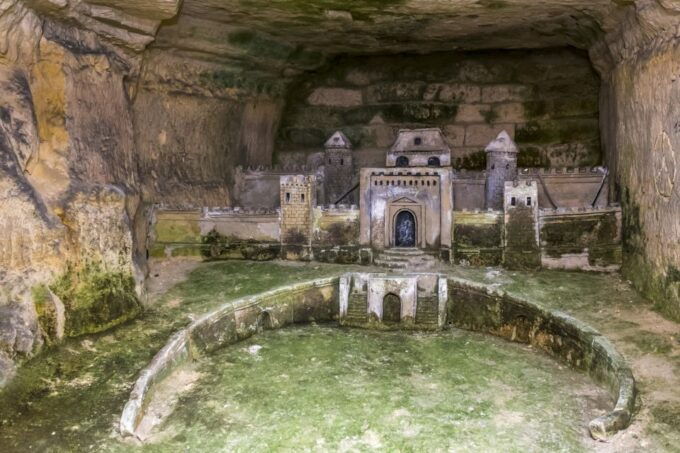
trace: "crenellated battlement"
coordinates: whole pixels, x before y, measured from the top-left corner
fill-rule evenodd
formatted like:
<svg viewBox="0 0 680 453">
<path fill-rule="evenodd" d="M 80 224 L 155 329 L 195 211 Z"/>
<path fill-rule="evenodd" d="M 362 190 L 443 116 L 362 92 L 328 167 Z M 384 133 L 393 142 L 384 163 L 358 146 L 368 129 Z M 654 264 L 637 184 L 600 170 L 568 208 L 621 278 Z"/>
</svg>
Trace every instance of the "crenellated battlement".
<svg viewBox="0 0 680 453">
<path fill-rule="evenodd" d="M 599 166 L 595 166 L 591 167 L 566 167 L 544 168 L 520 168 L 518 172 L 518 176 L 529 176 L 533 175 L 550 176 L 583 176 L 604 175 L 607 171 L 605 167 Z"/>
<path fill-rule="evenodd" d="M 267 166 L 263 165 L 255 166 L 237 166 L 234 171 L 241 174 L 248 175 L 248 174 L 260 176 L 264 174 L 279 175 L 296 173 L 309 174 L 313 173 L 313 167 L 306 165 L 298 165 L 290 164 L 288 165 L 279 165 Z"/>
<path fill-rule="evenodd" d="M 355 211 L 359 211 L 359 206 L 352 204 L 351 205 L 345 204 L 337 204 L 339 205 L 332 204 L 328 204 L 330 205 L 317 206 L 318 209 L 323 212 L 340 212 Z"/>
<path fill-rule="evenodd" d="M 227 215 L 230 216 L 253 216 L 274 215 L 278 215 L 281 210 L 277 208 L 273 209 L 267 208 L 231 207 L 203 207 L 202 214 L 204 218 L 218 217 Z"/>
<path fill-rule="evenodd" d="M 539 209 L 539 216 L 561 215 L 566 214 L 597 214 L 613 212 L 616 213 L 621 213 L 621 207 L 617 204 L 613 204 L 605 207 L 574 207 L 568 208 L 546 209 Z"/>
</svg>

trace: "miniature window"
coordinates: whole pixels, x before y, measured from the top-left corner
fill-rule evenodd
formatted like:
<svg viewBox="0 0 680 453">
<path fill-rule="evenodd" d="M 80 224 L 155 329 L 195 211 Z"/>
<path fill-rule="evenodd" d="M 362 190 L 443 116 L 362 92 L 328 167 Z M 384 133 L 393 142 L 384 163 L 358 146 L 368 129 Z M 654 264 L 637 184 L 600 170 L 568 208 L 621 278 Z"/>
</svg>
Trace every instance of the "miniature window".
<svg viewBox="0 0 680 453">
<path fill-rule="evenodd" d="M 432 183 L 433 186 L 436 186 L 437 184 L 436 180 L 435 182 L 434 180 Z"/>
<path fill-rule="evenodd" d="M 414 140 L 414 144 L 417 145 L 421 145 L 422 143 L 422 138 L 420 137 L 415 137 Z"/>
<path fill-rule="evenodd" d="M 329 158 L 328 161 L 329 164 L 333 163 L 332 162 L 331 158 Z"/>
<path fill-rule="evenodd" d="M 396 166 L 399 167 L 407 167 L 409 164 L 409 159 L 405 156 L 399 156 L 396 161 Z"/>
<path fill-rule="evenodd" d="M 509 164 L 510 163 L 506 164 L 506 169 L 509 169 Z"/>
<path fill-rule="evenodd" d="M 429 158 L 428 159 L 428 166 L 431 167 L 440 167 L 441 163 L 440 164 L 440 159 L 437 157 L 431 157 Z"/>
<path fill-rule="evenodd" d="M 341 158 L 340 160 L 340 164 L 341 166 L 344 165 L 344 159 Z"/>
<path fill-rule="evenodd" d="M 526 200 L 526 205 L 528 206 L 532 206 L 532 199 L 531 197 L 527 197 Z"/>
<path fill-rule="evenodd" d="M 286 192 L 285 196 L 285 200 L 286 202 L 290 202 L 290 193 L 288 192 Z"/>
<path fill-rule="evenodd" d="M 511 201 L 510 202 L 511 206 L 516 206 L 516 199 L 515 197 L 511 197 Z"/>
<path fill-rule="evenodd" d="M 495 169 L 495 164 L 492 164 L 491 167 L 492 170 Z"/>
<path fill-rule="evenodd" d="M 305 195 L 303 194 L 301 194 L 301 202 L 304 202 L 305 200 Z"/>
<path fill-rule="evenodd" d="M 430 182 L 429 179 L 426 183 L 427 186 L 430 186 Z"/>
</svg>

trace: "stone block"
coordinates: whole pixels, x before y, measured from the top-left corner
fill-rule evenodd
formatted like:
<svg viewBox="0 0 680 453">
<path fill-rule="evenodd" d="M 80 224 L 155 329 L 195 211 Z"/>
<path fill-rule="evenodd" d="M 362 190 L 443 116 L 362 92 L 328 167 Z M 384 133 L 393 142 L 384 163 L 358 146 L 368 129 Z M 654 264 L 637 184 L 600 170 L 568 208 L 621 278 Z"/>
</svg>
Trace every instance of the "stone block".
<svg viewBox="0 0 680 453">
<path fill-rule="evenodd" d="M 465 146 L 485 146 L 496 138 L 499 133 L 504 130 L 514 139 L 515 125 L 507 123 L 490 125 L 483 124 L 471 125 L 466 127 L 465 140 Z"/>
<path fill-rule="evenodd" d="M 340 88 L 316 88 L 310 95 L 307 100 L 309 104 L 317 106 L 344 107 L 355 107 L 363 104 L 362 94 L 360 90 Z"/>
<path fill-rule="evenodd" d="M 506 103 L 497 105 L 493 107 L 494 117 L 494 122 L 500 122 L 521 123 L 525 121 L 525 113 L 523 104 L 518 102 L 514 102 L 510 103 Z"/>
<path fill-rule="evenodd" d="M 463 146 L 465 138 L 465 127 L 458 125 L 448 125 L 444 127 L 444 135 L 447 142 L 450 146 L 454 147 L 458 147 Z"/>
<path fill-rule="evenodd" d="M 471 123 L 483 123 L 491 109 L 489 105 L 481 104 L 463 104 L 459 106 L 458 111 L 456 117 L 456 122 Z"/>
<path fill-rule="evenodd" d="M 424 100 L 448 102 L 454 101 L 458 102 L 473 103 L 479 102 L 481 98 L 481 89 L 479 86 L 471 84 L 452 84 L 434 83 L 427 86 L 423 95 Z"/>
<path fill-rule="evenodd" d="M 422 99 L 425 86 L 424 82 L 415 81 L 413 82 L 398 82 L 382 83 L 371 86 L 366 90 L 366 97 L 367 103 L 371 104 L 400 101 L 417 101 Z"/>
<path fill-rule="evenodd" d="M 490 85 L 482 88 L 482 102 L 495 103 L 513 101 L 521 101 L 526 99 L 531 93 L 531 91 L 529 87 L 525 85 Z"/>
</svg>

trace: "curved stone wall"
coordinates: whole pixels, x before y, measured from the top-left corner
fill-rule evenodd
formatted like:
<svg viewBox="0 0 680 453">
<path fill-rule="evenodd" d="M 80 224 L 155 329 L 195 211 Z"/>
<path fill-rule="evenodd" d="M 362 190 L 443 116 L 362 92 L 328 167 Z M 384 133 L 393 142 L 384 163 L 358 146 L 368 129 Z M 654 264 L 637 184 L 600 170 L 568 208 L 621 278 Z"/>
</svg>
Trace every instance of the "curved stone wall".
<svg viewBox="0 0 680 453">
<path fill-rule="evenodd" d="M 316 321 L 328 321 L 337 317 L 337 306 L 338 277 L 333 277 L 310 281 L 279 288 L 256 295 L 246 297 L 230 302 L 192 322 L 189 326 L 174 334 L 167 343 L 155 356 L 150 363 L 140 374 L 134 386 L 129 399 L 124 408 L 120 422 L 120 431 L 123 436 L 134 436 L 152 394 L 154 386 L 182 364 L 191 360 L 197 354 L 208 352 L 249 337 L 264 328 L 278 328 L 289 324 Z"/>
<path fill-rule="evenodd" d="M 625 360 L 612 344 L 600 333 L 588 325 L 565 313 L 544 307 L 539 302 L 515 297 L 486 285 L 454 277 L 449 277 L 449 302 L 447 308 L 447 321 L 449 325 L 465 329 L 489 333 L 511 341 L 529 344 L 559 359 L 574 368 L 585 371 L 595 380 L 607 386 L 616 400 L 614 411 L 590 421 L 589 430 L 592 437 L 599 440 L 605 439 L 616 432 L 629 426 L 635 406 L 636 388 L 631 369 Z"/>
<path fill-rule="evenodd" d="M 595 380 L 606 385 L 617 400 L 613 411 L 589 422 L 589 430 L 593 438 L 602 440 L 629 425 L 635 405 L 635 383 L 630 367 L 610 342 L 590 326 L 562 312 L 543 307 L 539 302 L 515 297 L 489 286 L 455 277 L 448 277 L 449 295 L 446 310 L 447 325 L 488 333 L 513 341 L 529 344 L 559 359 L 574 368 L 585 371 Z M 175 334 L 140 374 L 121 416 L 120 431 L 123 436 L 134 436 L 156 385 L 180 365 L 191 360 L 197 354 L 209 352 L 244 339 L 265 328 L 278 328 L 289 324 L 316 321 L 328 321 L 338 318 L 339 278 L 333 277 L 291 285 L 230 302 L 192 322 L 189 326 Z"/>
</svg>

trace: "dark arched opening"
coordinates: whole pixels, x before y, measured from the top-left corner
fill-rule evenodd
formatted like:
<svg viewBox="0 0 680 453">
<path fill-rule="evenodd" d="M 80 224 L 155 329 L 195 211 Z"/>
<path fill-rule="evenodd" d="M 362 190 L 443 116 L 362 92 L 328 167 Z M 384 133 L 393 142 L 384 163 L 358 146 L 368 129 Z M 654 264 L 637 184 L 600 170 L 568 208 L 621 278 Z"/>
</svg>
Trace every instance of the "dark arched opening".
<svg viewBox="0 0 680 453">
<path fill-rule="evenodd" d="M 396 323 L 400 322 L 401 314 L 401 301 L 398 295 L 391 293 L 385 295 L 383 302 L 383 314 L 382 321 L 385 323 Z"/>
<path fill-rule="evenodd" d="M 439 157 L 432 157 L 428 158 L 428 163 L 427 163 L 429 167 L 440 167 L 441 165 Z"/>
<path fill-rule="evenodd" d="M 394 227 L 395 247 L 416 247 L 416 225 L 415 216 L 410 211 L 404 210 L 398 213 L 395 219 Z"/>
<path fill-rule="evenodd" d="M 257 331 L 260 332 L 264 330 L 269 330 L 273 328 L 272 320 L 269 311 L 264 311 L 258 316 L 257 325 Z"/>
<path fill-rule="evenodd" d="M 409 165 L 409 159 L 405 156 L 398 156 L 396 160 L 396 166 L 399 167 L 408 167 Z"/>
</svg>

